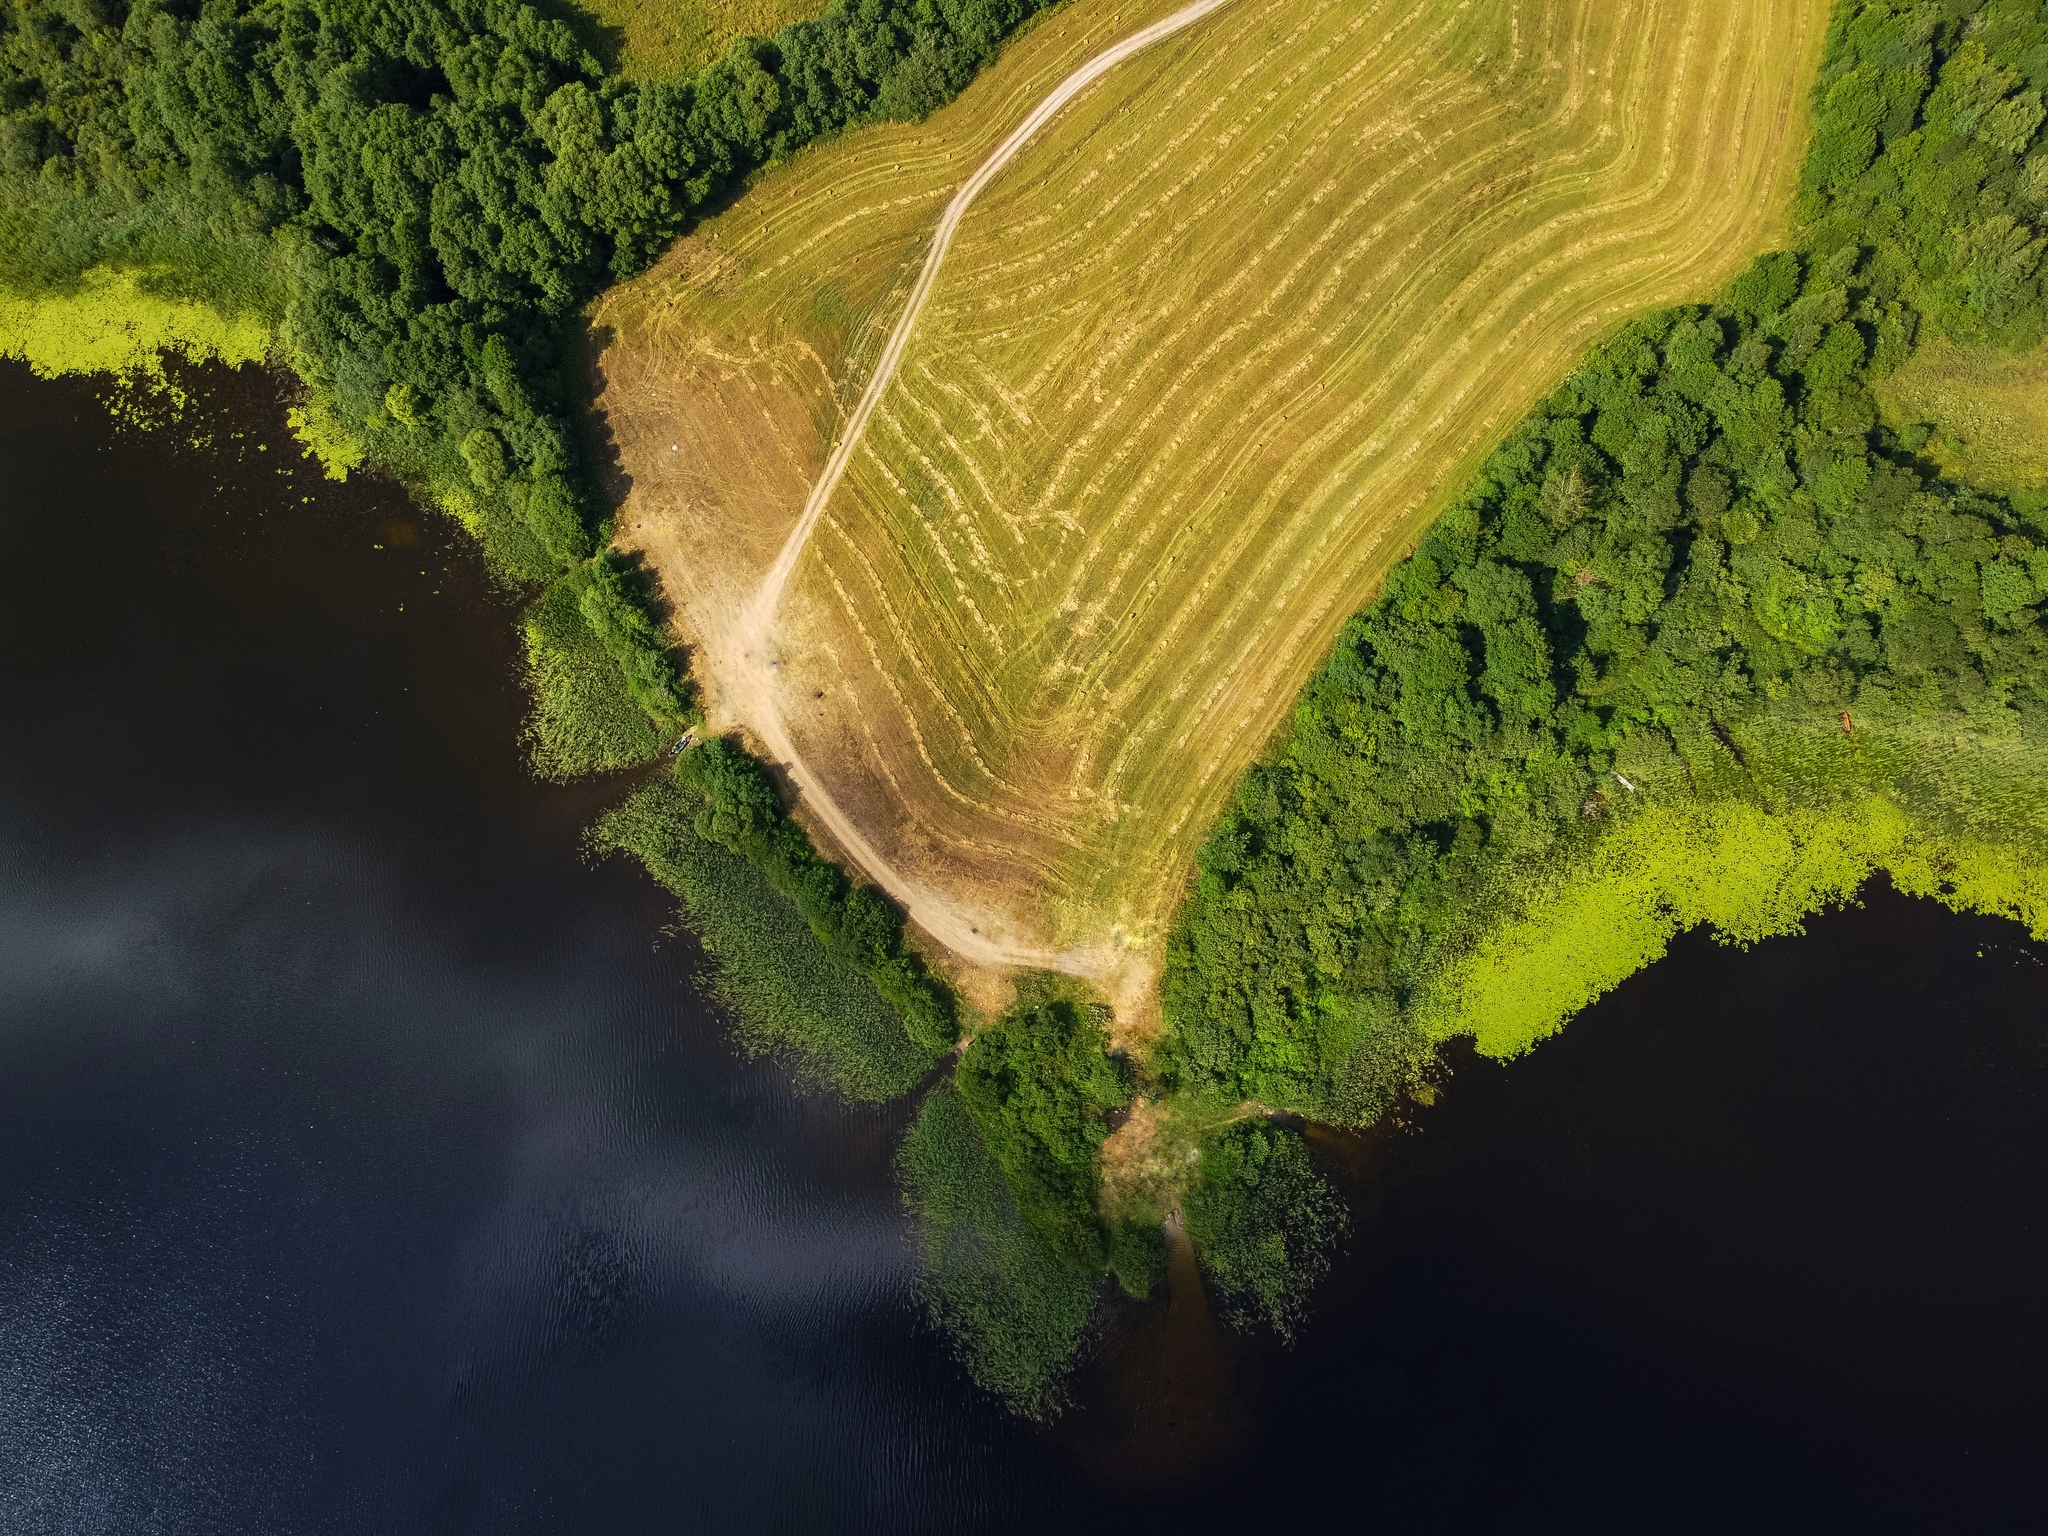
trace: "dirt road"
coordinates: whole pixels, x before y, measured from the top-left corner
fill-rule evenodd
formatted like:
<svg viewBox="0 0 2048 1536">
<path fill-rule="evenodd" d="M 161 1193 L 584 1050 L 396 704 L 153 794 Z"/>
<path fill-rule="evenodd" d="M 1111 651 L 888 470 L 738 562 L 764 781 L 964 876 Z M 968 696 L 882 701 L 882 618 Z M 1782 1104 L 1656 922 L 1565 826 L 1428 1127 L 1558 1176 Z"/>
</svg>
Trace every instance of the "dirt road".
<svg viewBox="0 0 2048 1536">
<path fill-rule="evenodd" d="M 1121 1011 L 1150 983 L 1149 963 L 1142 957 L 1107 946 L 1060 951 L 1001 942 L 980 933 L 976 915 L 907 879 L 878 852 L 800 759 L 784 725 L 776 699 L 774 636 L 776 615 L 787 583 L 818 521 L 857 450 L 866 425 L 893 378 L 959 226 L 975 200 L 1030 141 L 1077 96 L 1117 65 L 1229 4 L 1231 0 L 1200 0 L 1126 37 L 1086 62 L 1046 96 L 975 172 L 946 207 L 908 301 L 793 530 L 742 615 L 735 639 L 744 661 L 738 683 L 745 698 L 744 713 L 771 754 L 786 766 L 812 812 L 871 879 L 905 905 L 916 924 L 970 962 L 992 966 L 1055 969 L 1087 978 L 1106 988 Z"/>
</svg>

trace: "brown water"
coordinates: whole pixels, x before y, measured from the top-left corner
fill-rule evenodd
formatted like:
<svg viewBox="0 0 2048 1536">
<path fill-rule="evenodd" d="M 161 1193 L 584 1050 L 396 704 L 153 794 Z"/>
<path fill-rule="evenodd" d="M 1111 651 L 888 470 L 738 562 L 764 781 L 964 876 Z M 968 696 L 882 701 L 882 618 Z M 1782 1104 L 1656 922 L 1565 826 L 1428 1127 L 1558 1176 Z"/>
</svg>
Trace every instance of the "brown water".
<svg viewBox="0 0 2048 1536">
<path fill-rule="evenodd" d="M 0 1530 L 110 1532 L 1220 1529 L 1286 1517 L 1427 1530 L 2044 1530 L 2048 1357 L 2048 972 L 2014 929 L 1873 891 L 1869 905 L 1743 955 L 1694 938 L 1520 1064 L 1458 1060 L 1442 1102 L 1363 1138 L 1321 1134 L 1316 1146 L 1354 1202 L 1355 1230 L 1296 1349 L 1218 1331 L 1182 1245 L 1162 1303 L 1109 1302 L 1072 1411 L 1049 1431 L 1015 1424 L 965 1382 L 914 1306 L 914 1260 L 888 1166 L 911 1105 L 862 1110 L 795 1095 L 774 1065 L 735 1060 L 669 901 L 632 867 L 585 861 L 579 832 L 621 786 L 542 787 L 522 773 L 511 610 L 460 538 L 375 482 L 333 487 L 296 468 L 266 379 L 222 377 L 184 435 L 119 433 L 86 385 L 40 383 L 0 367 L 0 1414 Z"/>
</svg>

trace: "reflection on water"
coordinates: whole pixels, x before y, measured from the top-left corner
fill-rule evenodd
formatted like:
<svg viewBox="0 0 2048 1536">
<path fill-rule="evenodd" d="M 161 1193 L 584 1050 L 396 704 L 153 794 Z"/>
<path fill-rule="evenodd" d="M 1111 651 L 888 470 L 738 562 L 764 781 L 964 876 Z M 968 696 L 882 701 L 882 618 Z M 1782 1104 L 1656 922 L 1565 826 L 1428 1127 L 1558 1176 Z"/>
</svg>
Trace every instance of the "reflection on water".
<svg viewBox="0 0 2048 1536">
<path fill-rule="evenodd" d="M 793 1095 L 779 1069 L 734 1060 L 666 899 L 634 868 L 585 863 L 578 834 L 618 787 L 542 788 L 520 772 L 510 611 L 461 544 L 387 488 L 325 485 L 297 466 L 261 377 L 216 383 L 214 447 L 114 435 L 89 389 L 0 370 L 0 1392 L 0 1530 L 96 1532 L 1235 1529 L 1285 1513 L 1422 1529 L 2042 1529 L 2048 1274 L 2048 971 L 2011 928 L 1888 896 L 1743 956 L 1694 938 L 1529 1058 L 1506 1068 L 1454 1054 L 1441 1101 L 1362 1137 L 1317 1132 L 1313 1145 L 1354 1201 L 1355 1231 L 1295 1349 L 1220 1331 L 1178 1240 L 1163 1302 L 1109 1301 L 1071 1413 L 1047 1430 L 1015 1424 L 969 1388 L 920 1320 L 890 1159 L 911 1105 L 865 1110 Z"/>
<path fill-rule="evenodd" d="M 1101 1348 L 1080 1376 L 1078 1404 L 1054 1431 L 1090 1483 L 1121 1498 L 1154 1498 L 1211 1482 L 1241 1468 L 1256 1439 L 1244 1399 L 1236 1390 L 1233 1356 L 1244 1353 L 1247 1342 L 1233 1337 L 1212 1313 L 1192 1244 L 1176 1211 L 1166 1223 L 1167 1261 L 1165 1284 L 1148 1304 L 1136 1304 L 1111 1291 Z"/>
</svg>

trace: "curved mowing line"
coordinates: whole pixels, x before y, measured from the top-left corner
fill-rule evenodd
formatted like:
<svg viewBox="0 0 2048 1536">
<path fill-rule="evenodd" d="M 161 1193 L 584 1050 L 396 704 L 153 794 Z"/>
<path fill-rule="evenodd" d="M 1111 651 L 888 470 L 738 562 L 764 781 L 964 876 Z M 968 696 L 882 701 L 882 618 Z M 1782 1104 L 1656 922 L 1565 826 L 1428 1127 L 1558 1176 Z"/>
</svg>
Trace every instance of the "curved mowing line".
<svg viewBox="0 0 2048 1536">
<path fill-rule="evenodd" d="M 1229 3 L 1225 0 L 1199 0 L 1110 47 L 1069 76 L 1002 142 L 947 206 L 905 309 L 892 332 L 873 373 L 802 513 L 749 607 L 770 619 L 804 546 L 858 446 L 866 424 L 895 373 L 958 228 L 975 199 L 1044 126 L 1089 85 L 1118 64 Z"/>
<path fill-rule="evenodd" d="M 921 893 L 887 863 L 804 768 L 785 729 L 775 699 L 768 641 L 782 594 L 815 527 L 860 442 L 865 427 L 895 373 L 958 228 L 976 198 L 1047 123 L 1087 87 L 1122 62 L 1228 4 L 1231 0 L 1199 0 L 1112 45 L 1065 78 L 1001 143 L 948 204 L 907 303 L 796 524 L 740 620 L 738 638 L 757 687 L 756 730 L 810 796 L 815 811 L 845 848 L 877 881 L 908 906 L 914 920 L 958 953 L 987 964 L 1050 965 L 1079 974 L 1102 977 L 1120 968 L 1121 960 L 1078 951 L 1063 954 L 1003 943 L 980 934 L 964 917 Z"/>
</svg>

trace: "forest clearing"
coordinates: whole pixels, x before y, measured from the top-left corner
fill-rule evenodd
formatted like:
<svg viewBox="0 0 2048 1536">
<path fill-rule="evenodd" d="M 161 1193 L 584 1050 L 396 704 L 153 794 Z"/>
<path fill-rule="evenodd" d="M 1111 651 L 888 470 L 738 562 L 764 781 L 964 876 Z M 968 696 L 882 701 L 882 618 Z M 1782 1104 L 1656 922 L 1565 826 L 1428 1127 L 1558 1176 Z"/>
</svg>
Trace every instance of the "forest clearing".
<svg viewBox="0 0 2048 1536">
<path fill-rule="evenodd" d="M 1827 8 L 1761 0 L 1605 5 L 1576 0 L 1345 6 L 1313 0 L 1241 0 L 1117 68 L 1048 125 L 968 212 L 926 309 L 780 604 L 769 671 L 801 810 L 829 801 L 861 835 L 868 872 L 965 957 L 1090 973 L 1125 1005 L 1143 996 L 1196 847 L 1335 636 L 1501 435 L 1604 336 L 1644 309 L 1709 294 L 1784 232 Z M 869 127 L 795 157 L 598 307 L 604 410 L 630 487 L 617 528 L 658 572 L 715 727 L 764 731 L 739 636 L 745 607 L 790 532 L 904 302 L 942 209 L 997 141 L 1082 61 L 1173 7 L 1128 4 L 1057 11 L 1026 32 L 954 104 L 921 123 Z"/>
<path fill-rule="evenodd" d="M 2013 494 L 2037 491 L 2048 481 L 2048 346 L 2017 354 L 1997 349 L 1960 347 L 1944 338 L 1927 345 L 1883 383 L 1877 392 L 1887 420 L 1902 430 L 1919 427 L 1921 451 L 1947 474 Z"/>
<path fill-rule="evenodd" d="M 816 15 L 822 8 L 817 0 L 585 0 L 582 6 L 608 34 L 600 53 L 617 53 L 611 65 L 623 77 L 635 80 L 685 80 L 724 55 L 736 38 L 751 34 L 768 36 L 787 23 Z"/>
</svg>

